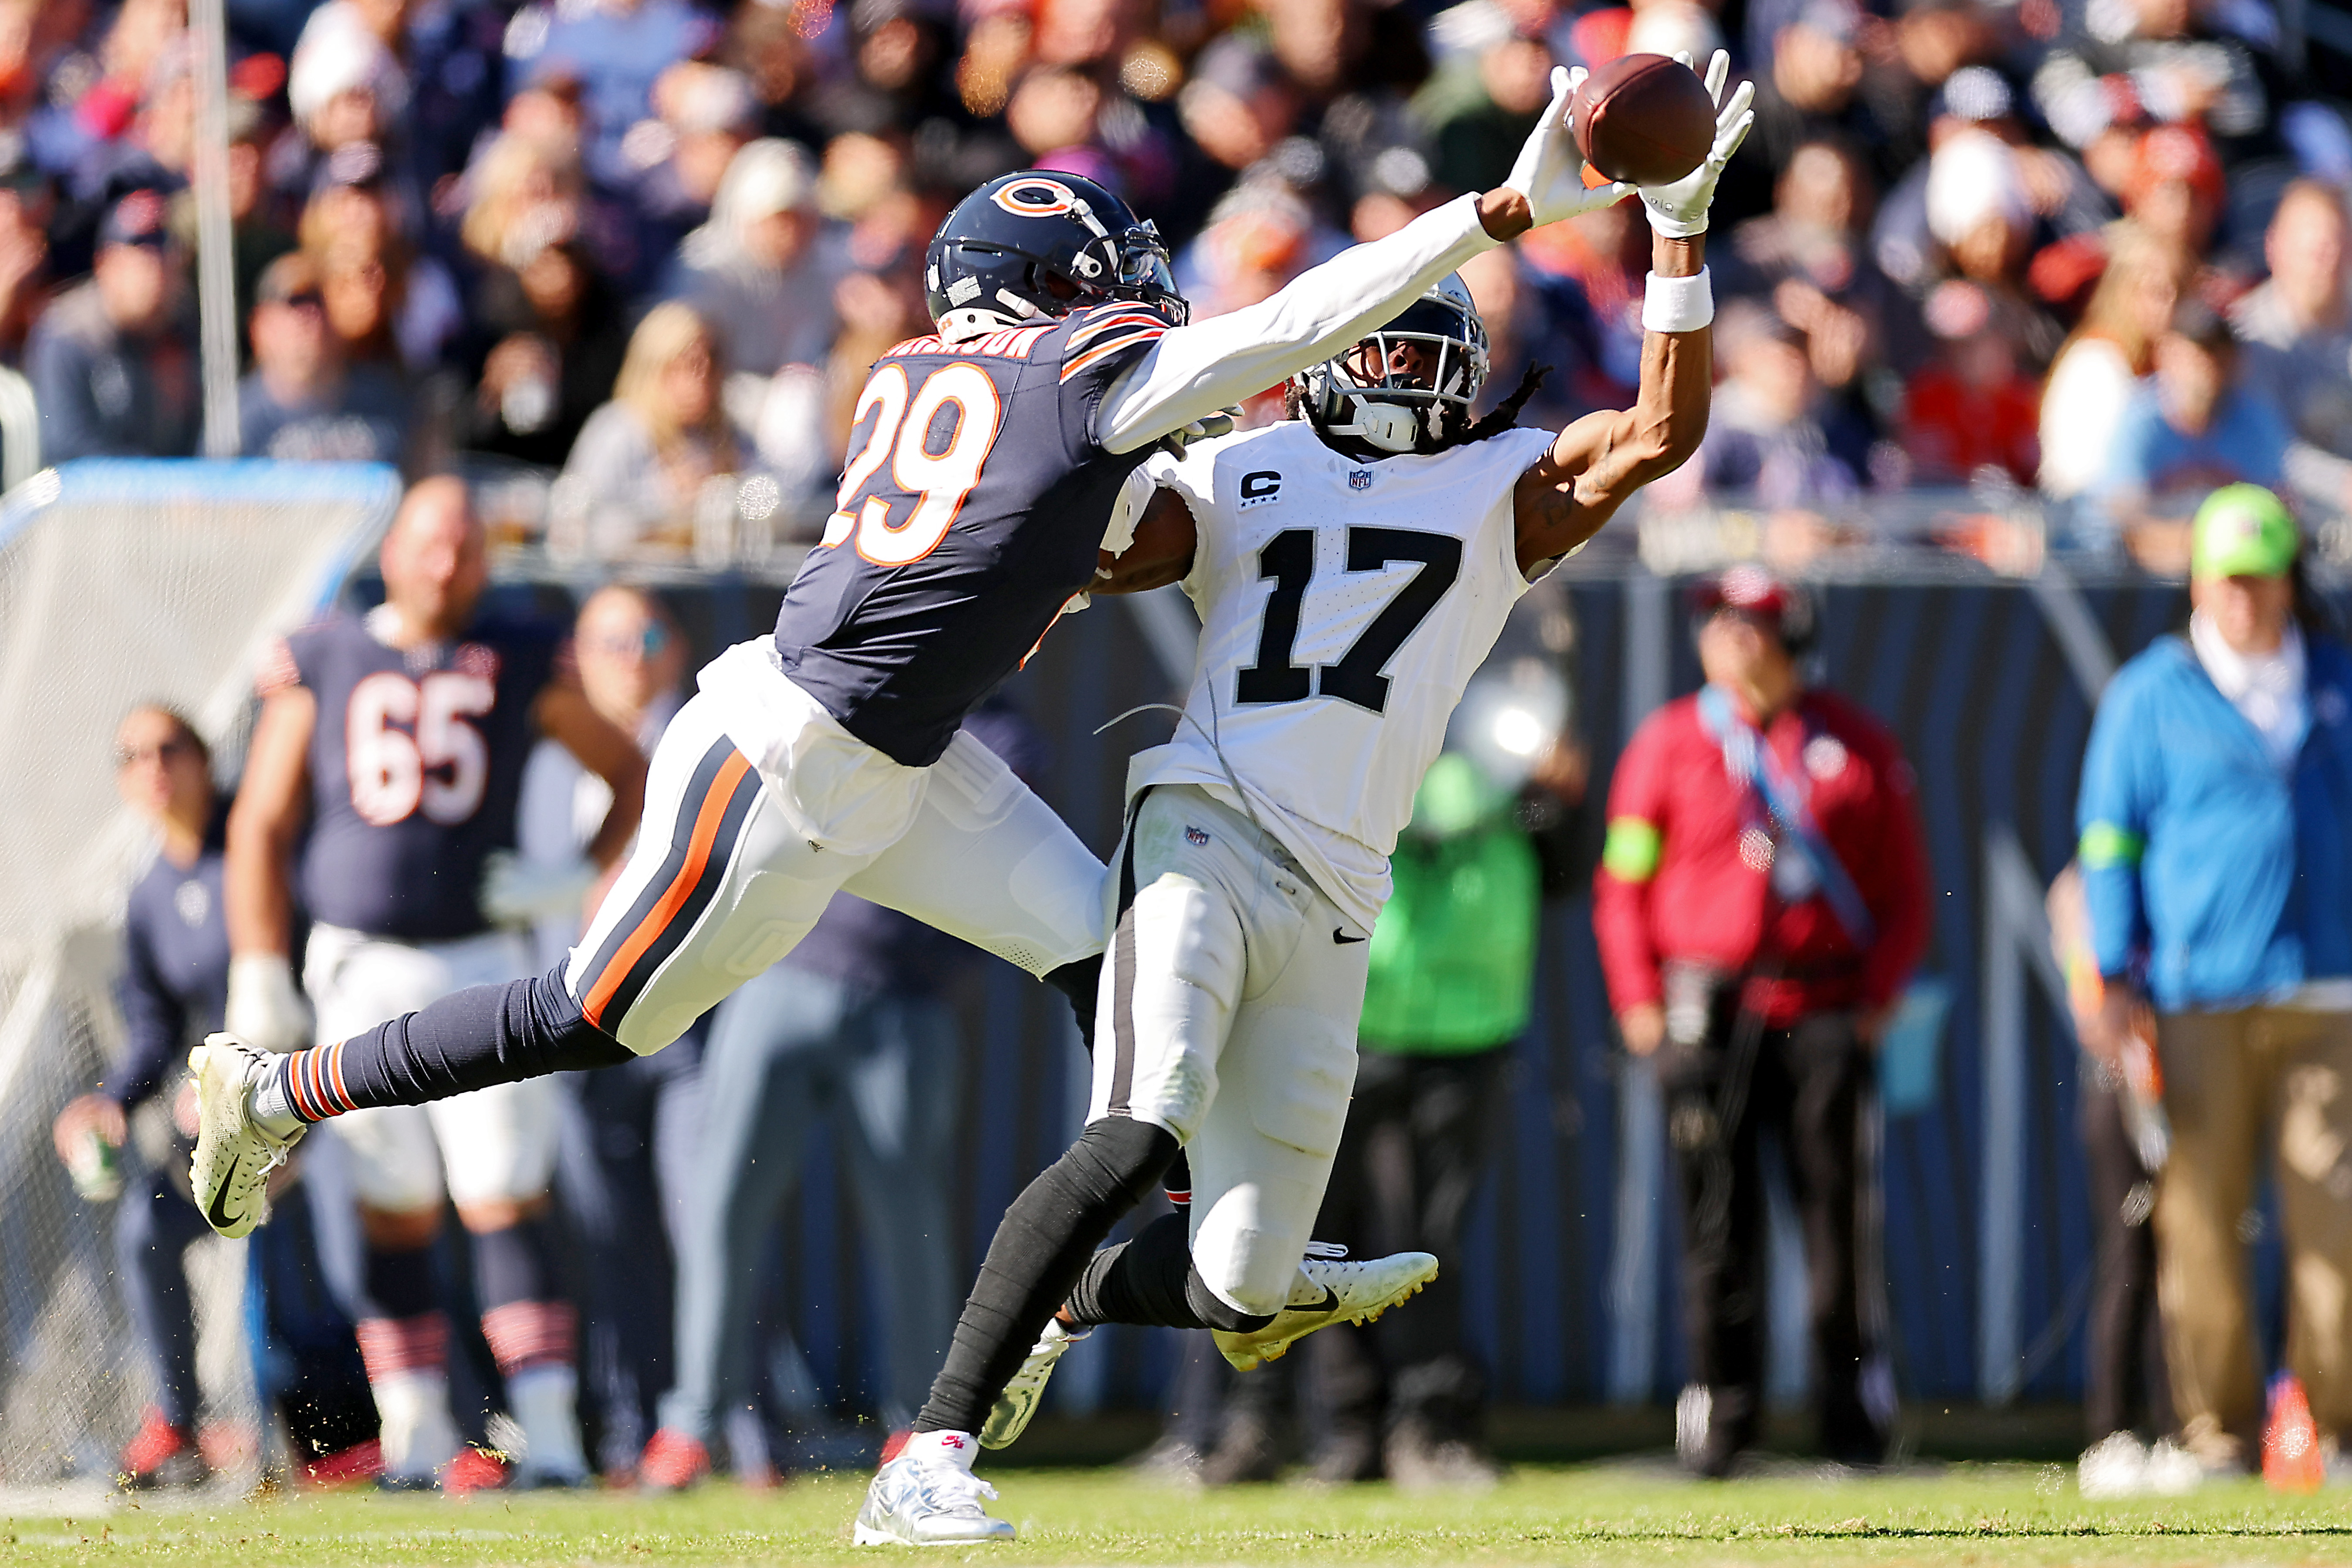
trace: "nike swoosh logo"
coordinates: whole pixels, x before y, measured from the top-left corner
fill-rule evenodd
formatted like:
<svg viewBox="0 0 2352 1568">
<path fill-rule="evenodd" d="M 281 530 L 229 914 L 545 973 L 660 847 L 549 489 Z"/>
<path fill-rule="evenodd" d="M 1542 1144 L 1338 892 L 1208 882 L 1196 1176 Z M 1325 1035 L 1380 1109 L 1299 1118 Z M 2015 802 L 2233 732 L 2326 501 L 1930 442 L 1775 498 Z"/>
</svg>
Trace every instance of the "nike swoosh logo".
<svg viewBox="0 0 2352 1568">
<path fill-rule="evenodd" d="M 1350 936 L 1341 929 L 1335 928 L 1333 938 L 1336 944 L 1361 943 L 1369 939 L 1363 936 Z"/>
<path fill-rule="evenodd" d="M 228 1184 L 225 1181 L 223 1184 L 215 1194 L 212 1204 L 208 1206 L 207 1220 L 217 1230 L 225 1230 L 235 1223 L 238 1215 L 230 1214 L 226 1209 L 225 1202 L 228 1195 Z"/>
<path fill-rule="evenodd" d="M 1304 1305 L 1293 1305 L 1286 1307 L 1285 1311 L 1307 1315 L 1328 1315 L 1334 1311 L 1340 1303 L 1335 1291 L 1327 1286 L 1324 1298 L 1321 1301 Z"/>
</svg>

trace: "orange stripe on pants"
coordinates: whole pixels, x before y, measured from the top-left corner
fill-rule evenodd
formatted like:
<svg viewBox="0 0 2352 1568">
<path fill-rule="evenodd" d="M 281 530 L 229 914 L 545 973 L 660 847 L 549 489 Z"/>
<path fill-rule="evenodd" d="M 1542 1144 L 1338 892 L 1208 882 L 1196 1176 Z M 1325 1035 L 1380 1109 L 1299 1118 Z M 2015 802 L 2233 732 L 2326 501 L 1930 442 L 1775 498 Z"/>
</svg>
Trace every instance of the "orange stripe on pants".
<svg viewBox="0 0 2352 1568">
<path fill-rule="evenodd" d="M 583 1014 L 590 1024 L 604 1028 L 603 1011 L 637 961 L 658 938 L 690 895 L 702 874 L 731 795 L 751 766 L 740 752 L 733 752 L 722 764 L 698 810 L 686 861 L 656 905 L 640 923 L 593 985 L 583 1004 Z"/>
</svg>

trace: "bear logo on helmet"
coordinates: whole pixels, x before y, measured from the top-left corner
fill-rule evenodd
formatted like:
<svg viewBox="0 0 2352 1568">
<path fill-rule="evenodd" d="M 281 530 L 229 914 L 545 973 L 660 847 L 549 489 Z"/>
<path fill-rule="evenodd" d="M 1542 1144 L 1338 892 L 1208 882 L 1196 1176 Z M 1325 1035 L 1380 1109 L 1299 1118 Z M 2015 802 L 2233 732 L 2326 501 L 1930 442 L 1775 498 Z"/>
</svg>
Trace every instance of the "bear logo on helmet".
<svg viewBox="0 0 2352 1568">
<path fill-rule="evenodd" d="M 1053 180 L 1033 179 L 1010 184 L 993 193 L 991 199 L 1003 209 L 1018 216 L 1043 217 L 1072 212 L 1077 205 L 1077 197 L 1066 185 Z"/>
</svg>

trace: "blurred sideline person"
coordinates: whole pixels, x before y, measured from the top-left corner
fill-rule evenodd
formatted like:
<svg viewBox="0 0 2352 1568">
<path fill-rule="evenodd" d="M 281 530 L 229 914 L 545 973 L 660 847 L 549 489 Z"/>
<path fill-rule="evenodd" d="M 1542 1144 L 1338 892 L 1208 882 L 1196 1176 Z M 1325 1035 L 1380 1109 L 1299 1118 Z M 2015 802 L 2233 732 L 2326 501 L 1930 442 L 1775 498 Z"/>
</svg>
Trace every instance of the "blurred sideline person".
<svg viewBox="0 0 2352 1568">
<path fill-rule="evenodd" d="M 116 1165 L 130 1141 L 129 1114 L 182 1082 L 178 1060 L 190 1040 L 217 1019 L 226 990 L 228 943 L 219 918 L 220 830 L 205 743 L 175 711 L 150 706 L 128 713 L 116 733 L 117 788 L 126 804 L 157 830 L 162 840 L 154 865 L 131 889 L 125 915 L 124 970 L 118 992 L 126 1026 L 126 1050 L 98 1089 L 64 1107 L 52 1128 L 58 1152 L 86 1195 L 101 1195 L 121 1183 Z M 210 1469 L 197 1450 L 195 1331 L 184 1253 L 204 1232 L 203 1221 L 167 1157 L 121 1188 L 115 1231 L 118 1274 L 130 1317 L 152 1377 L 153 1396 L 140 1431 L 120 1457 L 118 1476 L 131 1488 L 192 1485 L 207 1479 Z"/>
<path fill-rule="evenodd" d="M 566 462 L 563 477 L 577 487 L 588 510 L 590 542 L 599 553 L 619 555 L 645 542 L 679 543 L 689 538 L 696 502 L 708 480 L 738 471 L 756 444 L 729 416 L 722 393 L 730 344 L 688 306 L 670 300 L 650 310 L 634 331 L 611 399 L 587 418 Z"/>
<path fill-rule="evenodd" d="M 555 1078 L 565 1097 L 556 1176 L 559 1195 L 587 1256 L 583 1352 L 584 1413 L 593 1411 L 597 1468 L 609 1478 L 630 1478 L 654 1425 L 655 1402 L 671 1382 L 675 1264 L 699 1140 L 701 1026 L 667 1051 L 619 1065 Z M 690 649 L 666 606 L 648 590 L 616 584 L 596 590 L 581 606 L 572 636 L 582 687 L 598 711 L 649 754 L 681 704 Z M 546 739 L 534 749 L 524 773 L 515 854 L 537 873 L 534 928 L 540 968 L 561 963 L 577 938 L 592 867 L 582 857 L 612 805 L 611 788 L 557 742 Z"/>
<path fill-rule="evenodd" d="M 1762 1413 L 1766 1321 L 1764 1140 L 1768 1131 L 1782 1149 L 1805 1238 L 1820 1448 L 1834 1462 L 1869 1465 L 1885 1459 L 1895 1409 L 1892 1373 L 1879 1339 L 1884 1282 L 1877 1270 L 1874 1047 L 1927 939 L 1927 878 L 1910 768 L 1885 727 L 1850 700 L 1807 686 L 1797 664 L 1815 635 L 1811 596 L 1752 565 L 1711 579 L 1696 595 L 1695 632 L 1706 685 L 1646 719 L 1617 762 L 1593 921 L 1612 1000 L 1627 1050 L 1656 1059 L 1682 1205 L 1683 1296 L 1691 1375 L 1677 1409 L 1677 1452 L 1689 1470 L 1723 1477 L 1757 1436 Z"/>
<path fill-rule="evenodd" d="M 2193 297 L 2177 306 L 2169 328 L 2155 345 L 2154 373 L 2135 390 L 2119 420 L 2105 471 L 2090 489 L 2135 556 L 2151 571 L 2178 574 L 2188 562 L 2190 528 L 2181 521 L 2201 497 L 2220 486 L 2240 482 L 2281 487 L 2293 433 L 2285 414 L 2241 374 L 2242 351 L 2225 319 Z"/>
<path fill-rule="evenodd" d="M 2346 265 L 2352 235 L 2344 191 L 2323 181 L 2305 177 L 2292 183 L 2279 199 L 2264 239 L 2270 278 L 2239 300 L 2231 310 L 2247 384 L 2263 393 L 2286 415 L 2295 432 L 2284 463 L 2288 483 L 2305 500 L 2334 510 L 2352 510 L 2352 273 Z"/>
<path fill-rule="evenodd" d="M 238 385 L 239 433 L 245 455 L 282 460 L 369 461 L 399 464 L 405 455 L 410 420 L 409 397 L 392 371 L 377 363 L 346 363 L 343 347 L 329 327 L 320 268 L 299 250 L 278 258 L 260 273 L 248 323 L 254 366 Z"/>
<path fill-rule="evenodd" d="M 483 870 L 489 852 L 511 847 L 521 771 L 535 733 L 559 740 L 611 784 L 616 799 L 589 849 L 600 865 L 617 858 L 637 819 L 645 765 L 633 742 L 593 710 L 560 656 L 561 638 L 531 625 L 474 623 L 487 575 L 482 531 L 458 479 L 438 477 L 410 489 L 381 550 L 386 602 L 363 616 L 341 611 L 285 640 L 263 668 L 263 703 L 229 830 L 226 885 L 233 955 L 226 1019 L 236 1034 L 280 1052 L 338 1039 L 383 1016 L 410 1012 L 462 985 L 528 973 L 532 958 L 520 935 L 491 926 L 507 910 Z M 448 1327 L 431 1256 L 446 1198 L 471 1234 L 482 1323 L 529 1448 L 520 1482 L 570 1485 L 585 1478 L 574 1406 L 575 1312 L 554 1290 L 546 1205 L 558 1114 L 551 1084 L 502 1087 L 425 1110 L 395 1106 L 352 1112 L 338 1129 L 352 1155 L 367 1249 L 361 1342 L 380 1414 L 386 1484 L 466 1490 L 500 1479 L 474 1449 L 461 1465 L 446 1378 Z M 303 969 L 316 1032 L 293 986 L 290 917 L 297 884 L 312 921 Z M 305 1089 L 324 1101 L 342 1097 L 338 1073 L 321 1061 Z"/>
<path fill-rule="evenodd" d="M 2173 1418 L 2157 1289 L 2157 1252 L 2153 1218 L 2155 1183 L 2168 1149 L 2145 1110 L 2143 1068 L 2124 1052 L 2112 1063 L 2096 1051 L 2104 994 L 2080 867 L 2072 861 L 2053 881 L 2046 899 L 2054 956 L 2067 982 L 2070 1015 L 2083 1055 L 2078 1083 L 2078 1123 L 2093 1225 L 2093 1278 L 2085 1333 L 2084 1413 L 2089 1445 L 2078 1460 L 2078 1490 L 2089 1499 L 2191 1490 L 2201 1478 L 2197 1462 L 2172 1440 Z"/>
<path fill-rule="evenodd" d="M 53 1124 L 57 1150 L 88 1197 L 121 1186 L 116 1219 L 118 1276 L 133 1328 L 153 1375 L 153 1404 L 119 1461 L 118 1479 L 130 1489 L 194 1484 L 210 1473 L 197 1447 L 196 1332 L 184 1254 L 207 1231 L 183 1177 L 194 1106 L 176 1103 L 191 1091 L 181 1063 L 187 1047 L 217 1026 L 225 1003 L 230 958 L 221 893 L 226 818 L 209 773 L 209 749 L 184 715 L 150 704 L 127 713 L 115 736 L 117 786 L 127 806 L 156 829 L 161 840 L 153 865 L 131 890 L 125 912 L 123 972 L 117 991 L 126 1026 L 126 1049 L 96 1090 L 68 1104 Z M 323 1326 L 288 1321 L 291 1302 L 266 1297 L 259 1318 L 294 1350 L 294 1375 L 281 1391 L 261 1368 L 264 1397 L 277 1396 L 299 1462 L 316 1479 L 366 1473 L 373 1427 L 349 1323 L 329 1306 Z M 292 1266 L 317 1279 L 307 1233 L 289 1228 L 274 1240 Z M 128 1149 L 140 1173 L 123 1184 L 120 1163 Z M 134 1132 L 131 1117 L 151 1103 L 159 1114 Z"/>
<path fill-rule="evenodd" d="M 2118 1063 L 2131 1036 L 2155 1036 L 2171 1148 L 2154 1197 L 2158 1288 L 2180 1441 L 2209 1473 L 2241 1473 L 2253 1465 L 2263 1411 L 2255 1322 L 2242 1228 L 2266 1155 L 2273 1162 L 2286 1252 L 2285 1367 L 2303 1381 L 2323 1444 L 2352 1436 L 2352 653 L 2310 623 L 2297 525 L 2271 491 L 2236 484 L 2212 493 L 2193 517 L 2188 635 L 2161 638 L 2122 668 L 2101 699 L 2085 755 L 2078 805 L 2079 852 L 2104 1001 L 2091 1044 L 2105 1062 Z"/>
<path fill-rule="evenodd" d="M 788 957 L 737 991 L 711 1015 L 704 1076 L 706 1098 L 679 1267 L 676 1382 L 661 1403 L 662 1424 L 639 1468 L 648 1489 L 676 1489 L 708 1470 L 710 1436 L 729 1408 L 747 1401 L 760 1383 L 753 1320 L 771 1233 L 804 1170 L 810 1137 L 820 1121 L 829 1123 L 846 1164 L 876 1286 L 873 1335 L 881 1347 L 881 1408 L 886 1430 L 905 1431 L 921 1405 L 933 1371 L 947 1349 L 961 1302 L 953 1259 L 954 1168 L 964 1046 L 947 993 L 984 957 L 975 949 L 906 916 L 842 892 Z M 1012 704 L 996 696 L 968 715 L 963 726 L 1034 789 L 1044 757 L 1044 738 Z"/>
<path fill-rule="evenodd" d="M 185 257 L 167 228 L 165 198 L 158 190 L 129 192 L 110 209 L 100 228 L 92 279 L 59 295 L 31 328 L 25 353 L 26 370 L 39 410 L 41 458 L 49 464 L 87 457 L 171 457 L 189 455 L 194 448 L 199 414 L 196 354 L 181 327 Z"/>
</svg>

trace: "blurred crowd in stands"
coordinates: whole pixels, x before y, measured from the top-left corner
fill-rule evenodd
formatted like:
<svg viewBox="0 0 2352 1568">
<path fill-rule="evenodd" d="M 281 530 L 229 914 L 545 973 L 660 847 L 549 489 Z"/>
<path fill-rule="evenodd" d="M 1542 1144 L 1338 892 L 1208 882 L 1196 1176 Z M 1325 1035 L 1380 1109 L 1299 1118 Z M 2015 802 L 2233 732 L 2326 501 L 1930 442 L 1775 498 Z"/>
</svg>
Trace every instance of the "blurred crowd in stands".
<svg viewBox="0 0 2352 1568">
<path fill-rule="evenodd" d="M 2312 520 L 2352 510 L 2352 316 L 2345 282 L 2352 11 L 2249 0 L 228 0 L 227 185 L 242 336 L 242 450 L 285 458 L 381 458 L 425 472 L 468 454 L 557 471 L 599 554 L 681 549 L 710 497 L 795 520 L 832 485 L 864 368 L 883 347 L 925 329 L 921 256 L 946 206 L 980 179 L 1024 164 L 1078 172 L 1117 188 L 1167 234 L 1199 314 L 1252 302 L 1349 240 L 1385 234 L 1452 193 L 1493 184 L 1547 99 L 1549 67 L 1724 46 L 1758 86 L 1759 123 L 1716 202 L 1718 388 L 1706 447 L 1652 504 L 1735 494 L 1777 515 L 1852 515 L 1874 494 L 1924 484 L 2044 496 L 2068 541 L 2185 570 L 2188 505 L 2227 479 L 2283 488 Z M 32 382 L 46 458 L 194 452 L 200 428 L 193 257 L 200 57 L 181 0 L 0 0 L 0 355 Z M 1628 205 L 1543 230 L 1470 268 L 1507 389 L 1528 361 L 1556 367 L 1527 418 L 1553 423 L 1633 397 L 1647 239 Z"/>
</svg>

